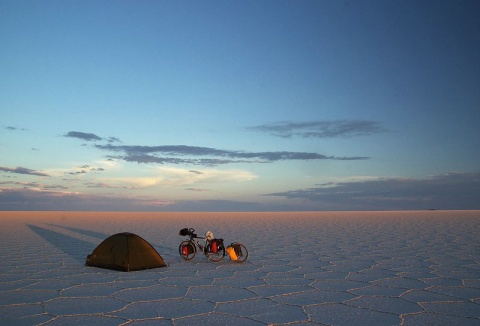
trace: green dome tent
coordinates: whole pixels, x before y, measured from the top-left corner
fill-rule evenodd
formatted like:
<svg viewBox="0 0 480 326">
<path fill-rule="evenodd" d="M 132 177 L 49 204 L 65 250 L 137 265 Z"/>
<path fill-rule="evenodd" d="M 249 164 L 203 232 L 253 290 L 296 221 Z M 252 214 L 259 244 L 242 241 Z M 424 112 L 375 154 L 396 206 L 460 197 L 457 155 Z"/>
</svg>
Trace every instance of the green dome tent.
<svg viewBox="0 0 480 326">
<path fill-rule="evenodd" d="M 87 256 L 85 265 L 123 271 L 134 271 L 161 267 L 165 267 L 166 265 L 163 259 L 153 247 L 145 240 L 139 236 L 132 233 L 125 232 L 110 236 L 98 245 L 91 254 Z"/>
</svg>

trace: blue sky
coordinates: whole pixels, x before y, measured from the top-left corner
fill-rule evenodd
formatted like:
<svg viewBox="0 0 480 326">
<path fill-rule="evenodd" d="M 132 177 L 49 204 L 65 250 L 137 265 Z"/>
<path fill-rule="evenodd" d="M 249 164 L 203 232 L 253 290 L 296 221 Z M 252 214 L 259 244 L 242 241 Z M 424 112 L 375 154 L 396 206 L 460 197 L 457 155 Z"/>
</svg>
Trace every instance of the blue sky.
<svg viewBox="0 0 480 326">
<path fill-rule="evenodd" d="M 272 1 L 0 1 L 0 210 L 241 211 L 324 210 L 480 209 L 480 2 L 473 1 Z"/>
</svg>

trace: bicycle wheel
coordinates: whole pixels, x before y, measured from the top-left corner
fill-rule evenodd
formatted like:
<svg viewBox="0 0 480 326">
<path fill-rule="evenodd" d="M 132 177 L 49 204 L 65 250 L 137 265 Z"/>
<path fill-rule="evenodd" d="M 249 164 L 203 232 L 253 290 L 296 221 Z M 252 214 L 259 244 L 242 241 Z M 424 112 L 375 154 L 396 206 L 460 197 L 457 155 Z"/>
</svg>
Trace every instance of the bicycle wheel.
<svg viewBox="0 0 480 326">
<path fill-rule="evenodd" d="M 206 249 L 207 250 L 206 254 L 209 259 L 215 262 L 219 262 L 220 261 L 224 258 L 225 254 L 225 248 L 223 244 L 221 244 L 217 245 L 217 247 L 216 252 L 213 252 L 212 253 L 210 244 L 209 244 Z"/>
<path fill-rule="evenodd" d="M 196 254 L 196 248 L 194 244 L 190 241 L 189 240 L 186 240 L 182 241 L 179 247 L 179 253 L 182 259 L 189 260 L 193 259 Z"/>
<path fill-rule="evenodd" d="M 233 246 L 237 259 L 235 260 L 234 261 L 238 263 L 243 263 L 248 257 L 248 250 L 245 245 L 244 245 L 241 243 L 234 243 Z"/>
</svg>

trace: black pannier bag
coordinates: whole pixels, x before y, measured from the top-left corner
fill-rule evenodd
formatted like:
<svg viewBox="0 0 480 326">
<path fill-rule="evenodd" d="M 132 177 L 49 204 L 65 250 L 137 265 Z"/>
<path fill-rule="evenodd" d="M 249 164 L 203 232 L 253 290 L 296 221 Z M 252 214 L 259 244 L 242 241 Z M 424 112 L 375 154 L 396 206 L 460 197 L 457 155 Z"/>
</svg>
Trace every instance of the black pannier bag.
<svg viewBox="0 0 480 326">
<path fill-rule="evenodd" d="M 242 257 L 243 254 L 242 253 L 241 246 L 240 245 L 236 243 L 232 243 L 232 246 L 238 258 Z"/>
<path fill-rule="evenodd" d="M 183 236 L 187 236 L 191 234 L 191 233 L 188 228 L 184 228 L 180 230 L 179 235 Z"/>
</svg>

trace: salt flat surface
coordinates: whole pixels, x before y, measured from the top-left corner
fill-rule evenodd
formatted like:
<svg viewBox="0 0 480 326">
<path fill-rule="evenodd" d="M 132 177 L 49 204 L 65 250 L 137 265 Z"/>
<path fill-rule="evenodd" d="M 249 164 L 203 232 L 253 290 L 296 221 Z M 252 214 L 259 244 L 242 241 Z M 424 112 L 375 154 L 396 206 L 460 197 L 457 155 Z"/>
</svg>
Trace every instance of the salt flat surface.
<svg viewBox="0 0 480 326">
<path fill-rule="evenodd" d="M 426 211 L 422 212 L 326 212 L 292 213 L 97 213 L 75 212 L 0 212 L 0 325 L 202 325 L 474 325 L 480 325 L 480 211 Z M 163 257 L 169 267 L 128 273 L 84 266 L 85 259 L 101 241 L 113 234 L 125 231 L 136 233 L 151 243 Z M 177 233 L 183 227 L 193 227 L 201 234 L 209 229 L 228 243 L 238 240 L 248 247 L 250 255 L 245 263 L 237 264 L 227 258 L 216 264 L 199 254 L 191 261 L 183 261 L 178 254 L 178 245 L 183 238 Z"/>
</svg>

